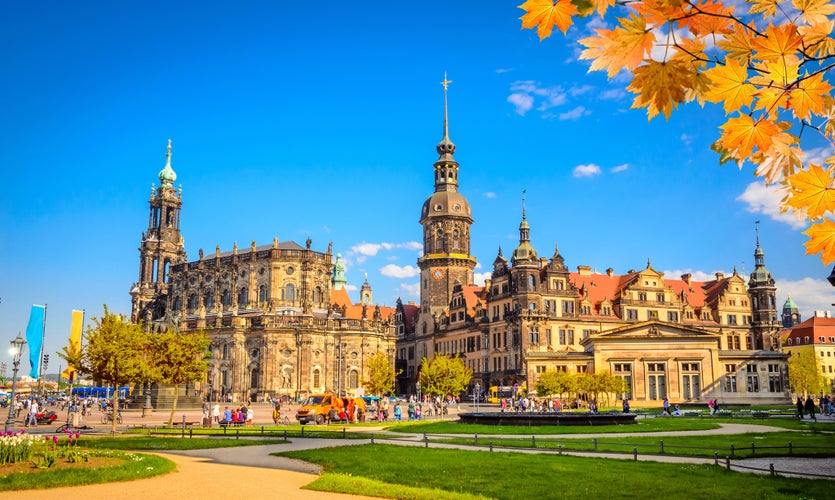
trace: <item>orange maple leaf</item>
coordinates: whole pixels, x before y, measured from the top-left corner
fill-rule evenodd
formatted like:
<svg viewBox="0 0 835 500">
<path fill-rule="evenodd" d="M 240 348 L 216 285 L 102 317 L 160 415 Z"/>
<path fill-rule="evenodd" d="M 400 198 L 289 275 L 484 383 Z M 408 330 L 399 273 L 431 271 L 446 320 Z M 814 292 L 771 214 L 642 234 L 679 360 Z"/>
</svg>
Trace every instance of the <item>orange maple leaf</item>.
<svg viewBox="0 0 835 500">
<path fill-rule="evenodd" d="M 735 24 L 732 32 L 724 35 L 724 39 L 717 42 L 717 46 L 726 52 L 726 57 L 738 60 L 743 63 L 747 64 L 752 55 L 753 49 L 750 31 L 740 24 Z"/>
<path fill-rule="evenodd" d="M 824 22 L 828 20 L 828 16 L 835 13 L 835 6 L 828 0 L 793 0 L 792 3 L 795 8 L 802 12 L 803 19 L 810 24 L 820 22 Z"/>
<path fill-rule="evenodd" d="M 651 60 L 635 69 L 634 78 L 627 90 L 637 94 L 633 102 L 632 108 L 646 107 L 648 111 L 648 118 L 651 119 L 661 112 L 668 118 L 675 107 L 686 99 L 685 93 L 693 79 L 693 71 L 685 62 L 678 60 L 672 60 L 665 62 Z"/>
<path fill-rule="evenodd" d="M 792 55 L 800 48 L 803 42 L 803 38 L 798 34 L 796 25 L 790 23 L 775 27 L 769 23 L 765 36 L 759 36 L 753 39 L 752 44 L 755 50 L 753 58 L 765 61 L 780 59 L 785 56 Z"/>
<path fill-rule="evenodd" d="M 668 0 L 644 0 L 630 4 L 630 7 L 634 8 L 646 21 L 649 25 L 663 25 L 674 19 L 681 19 L 685 17 L 685 13 L 682 7 L 682 2 L 675 2 Z"/>
<path fill-rule="evenodd" d="M 551 35 L 552 29 L 556 25 L 564 34 L 573 23 L 571 16 L 579 13 L 575 5 L 568 0 L 528 0 L 518 7 L 527 12 L 521 17 L 523 29 L 536 27 L 540 40 L 543 40 Z"/>
<path fill-rule="evenodd" d="M 612 30 L 596 29 L 597 36 L 587 37 L 578 41 L 587 48 L 581 53 L 579 59 L 593 61 L 588 71 L 597 71 L 605 68 L 610 79 L 623 68 L 632 70 L 642 63 L 644 56 L 651 51 L 655 41 L 655 36 L 653 32 L 646 29 L 646 24 L 644 19 L 633 14 L 629 19 L 619 18 L 621 25 Z"/>
<path fill-rule="evenodd" d="M 723 147 L 731 152 L 732 156 L 740 161 L 747 159 L 752 155 L 754 146 L 761 151 L 767 151 L 773 142 L 773 136 L 781 132 L 778 126 L 772 120 L 763 118 L 756 121 L 748 115 L 741 116 L 729 119 L 725 124 L 720 127 L 723 131 L 721 138 Z"/>
<path fill-rule="evenodd" d="M 808 25 L 798 26 L 798 32 L 804 39 L 804 44 L 808 53 L 817 57 L 824 57 L 835 54 L 835 41 L 830 36 L 835 25 L 833 21 L 826 20 Z"/>
<path fill-rule="evenodd" d="M 816 219 L 835 208 L 835 189 L 829 188 L 833 181 L 831 170 L 822 168 L 818 165 L 810 164 L 808 170 L 802 170 L 793 175 L 787 177 L 792 196 L 786 201 L 786 205 L 801 211 L 805 209 L 807 216 L 812 219 Z"/>
<path fill-rule="evenodd" d="M 776 15 L 777 5 L 783 0 L 748 0 L 752 5 L 749 10 L 749 14 L 762 13 L 765 19 L 772 17 Z"/>
<path fill-rule="evenodd" d="M 829 83 L 823 80 L 823 72 L 812 75 L 811 77 L 807 74 L 797 82 L 797 87 L 790 92 L 792 107 L 795 116 L 799 119 L 804 120 L 808 119 L 811 113 L 818 114 L 823 111 L 826 103 L 825 99 L 829 96 L 833 88 Z"/>
<path fill-rule="evenodd" d="M 704 97 L 707 101 L 715 103 L 722 102 L 727 113 L 750 105 L 756 92 L 756 88 L 747 82 L 748 76 L 746 68 L 735 59 L 725 58 L 725 65 L 718 65 L 705 72 L 712 85 Z"/>
<path fill-rule="evenodd" d="M 787 176 L 793 174 L 797 168 L 802 167 L 802 162 L 799 148 L 791 146 L 798 144 L 800 140 L 795 136 L 786 132 L 781 132 L 773 136 L 773 143 L 765 153 L 758 152 L 753 155 L 752 161 L 758 164 L 754 175 L 764 177 L 766 184 L 771 184 L 777 182 L 781 176 Z M 789 129 L 791 124 L 786 122 L 782 122 L 777 125 L 785 129 Z"/>
<path fill-rule="evenodd" d="M 733 32 L 732 26 L 737 24 L 730 17 L 734 11 L 734 6 L 726 6 L 720 1 L 715 2 L 708 0 L 701 4 L 694 2 L 687 10 L 689 17 L 679 21 L 682 27 L 689 26 L 690 31 L 697 36 L 702 36 L 710 34 L 724 34 Z"/>
<path fill-rule="evenodd" d="M 802 233 L 809 236 L 810 240 L 805 243 L 806 249 L 806 254 L 809 255 L 820 253 L 824 265 L 828 265 L 835 261 L 835 222 L 825 219 L 822 222 L 814 224 L 807 230 Z"/>
</svg>

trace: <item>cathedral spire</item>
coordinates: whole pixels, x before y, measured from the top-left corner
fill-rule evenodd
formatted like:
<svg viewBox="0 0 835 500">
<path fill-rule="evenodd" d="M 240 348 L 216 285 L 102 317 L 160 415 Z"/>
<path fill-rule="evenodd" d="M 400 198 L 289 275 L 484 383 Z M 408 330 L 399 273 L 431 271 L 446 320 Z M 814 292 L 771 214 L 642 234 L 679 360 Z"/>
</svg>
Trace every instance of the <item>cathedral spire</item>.
<svg viewBox="0 0 835 500">
<path fill-rule="evenodd" d="M 453 156 L 456 148 L 454 143 L 449 139 L 448 112 L 448 100 L 447 96 L 449 84 L 453 82 L 447 78 L 446 71 L 444 74 L 444 79 L 441 83 L 444 91 L 444 108 L 443 131 L 443 137 L 440 143 L 435 147 L 439 155 L 439 159 L 436 163 L 436 167 L 440 164 L 442 165 L 450 163 L 455 163 Z M 457 178 L 449 179 L 444 177 L 450 181 L 455 180 L 455 185 L 457 185 Z"/>
<path fill-rule="evenodd" d="M 177 178 L 176 174 L 171 166 L 172 146 L 172 142 L 169 138 L 168 143 L 166 157 L 166 163 L 163 169 L 159 172 L 158 176 L 161 183 L 161 188 L 172 187 L 174 182 Z"/>
</svg>

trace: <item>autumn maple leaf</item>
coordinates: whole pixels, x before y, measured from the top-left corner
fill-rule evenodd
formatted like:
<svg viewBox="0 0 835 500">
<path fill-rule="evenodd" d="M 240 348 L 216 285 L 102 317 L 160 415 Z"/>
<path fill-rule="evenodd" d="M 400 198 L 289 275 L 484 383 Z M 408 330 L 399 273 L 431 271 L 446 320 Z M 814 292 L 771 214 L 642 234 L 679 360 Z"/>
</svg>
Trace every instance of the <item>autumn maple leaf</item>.
<svg viewBox="0 0 835 500">
<path fill-rule="evenodd" d="M 793 112 L 798 119 L 804 120 L 808 119 L 811 113 L 817 114 L 823 112 L 826 97 L 830 96 L 833 87 L 823 80 L 823 72 L 810 76 L 806 75 L 798 81 L 796 88 L 791 91 L 790 94 Z"/>
<path fill-rule="evenodd" d="M 651 51 L 655 41 L 655 36 L 653 32 L 646 29 L 646 24 L 643 18 L 633 15 L 629 19 L 619 18 L 621 25 L 613 30 L 596 29 L 597 36 L 587 37 L 578 41 L 587 48 L 580 55 L 580 60 L 593 60 L 589 72 L 606 68 L 609 79 L 624 68 L 632 70 L 642 63 L 645 55 Z"/>
<path fill-rule="evenodd" d="M 801 11 L 803 19 L 809 24 L 828 21 L 827 17 L 835 13 L 835 6 L 828 0 L 793 0 L 792 3 L 797 10 Z"/>
<path fill-rule="evenodd" d="M 765 36 L 759 36 L 753 39 L 752 44 L 755 50 L 753 58 L 765 61 L 769 61 L 779 59 L 785 56 L 795 54 L 802 45 L 803 39 L 798 33 L 795 25 L 791 23 L 779 26 L 768 25 Z"/>
<path fill-rule="evenodd" d="M 735 24 L 732 32 L 724 35 L 724 39 L 717 42 L 718 47 L 726 52 L 726 58 L 734 59 L 746 64 L 749 62 L 753 51 L 751 36 L 748 29 L 742 25 Z"/>
<path fill-rule="evenodd" d="M 726 114 L 750 105 L 756 92 L 756 88 L 747 81 L 748 77 L 747 69 L 735 59 L 725 58 L 725 65 L 718 65 L 705 72 L 712 85 L 705 95 L 705 100 L 715 103 L 723 102 Z"/>
<path fill-rule="evenodd" d="M 752 4 L 749 11 L 750 14 L 761 13 L 763 14 L 763 18 L 767 19 L 776 15 L 777 5 L 783 0 L 748 0 L 748 2 Z"/>
<path fill-rule="evenodd" d="M 826 20 L 808 25 L 798 26 L 798 32 L 804 39 L 804 44 L 806 51 L 817 57 L 824 57 L 835 54 L 835 41 L 830 36 L 835 25 L 833 21 Z"/>
<path fill-rule="evenodd" d="M 750 115 L 741 115 L 741 116 L 729 119 L 725 124 L 720 127 L 723 131 L 721 140 L 724 147 L 731 152 L 733 157 L 740 161 L 747 159 L 752 155 L 754 146 L 761 151 L 767 151 L 773 142 L 773 136 L 781 132 L 777 124 L 771 120 L 763 118 L 755 121 Z"/>
<path fill-rule="evenodd" d="M 648 111 L 648 118 L 652 119 L 661 111 L 667 119 L 675 107 L 686 99 L 686 91 L 693 79 L 693 70 L 685 62 L 678 60 L 672 60 L 665 62 L 651 60 L 635 69 L 634 79 L 626 89 L 637 94 L 633 102 L 633 108 L 647 107 Z"/>
<path fill-rule="evenodd" d="M 568 0 L 528 0 L 518 7 L 527 12 L 521 17 L 523 29 L 536 27 L 540 40 L 543 40 L 551 35 L 552 29 L 555 24 L 564 34 L 573 23 L 571 16 L 579 13 L 575 5 Z"/>
<path fill-rule="evenodd" d="M 792 196 L 785 202 L 789 206 L 800 211 L 805 210 L 807 216 L 811 219 L 817 219 L 835 207 L 835 189 L 829 188 L 833 181 L 831 171 L 814 164 L 810 164 L 808 170 L 802 170 L 795 174 L 787 177 Z"/>
<path fill-rule="evenodd" d="M 697 36 L 702 36 L 710 34 L 724 34 L 732 32 L 732 25 L 736 24 L 730 16 L 734 13 L 734 6 L 726 7 L 721 1 L 715 2 L 709 0 L 702 3 L 692 3 L 691 7 L 688 11 L 688 17 L 680 21 L 682 27 L 689 26 L 690 31 Z"/>
<path fill-rule="evenodd" d="M 810 240 L 805 243 L 806 249 L 806 254 L 809 255 L 820 253 L 824 265 L 828 265 L 835 260 L 835 222 L 825 219 L 822 222 L 814 224 L 807 230 L 802 233 L 809 236 Z"/>
</svg>

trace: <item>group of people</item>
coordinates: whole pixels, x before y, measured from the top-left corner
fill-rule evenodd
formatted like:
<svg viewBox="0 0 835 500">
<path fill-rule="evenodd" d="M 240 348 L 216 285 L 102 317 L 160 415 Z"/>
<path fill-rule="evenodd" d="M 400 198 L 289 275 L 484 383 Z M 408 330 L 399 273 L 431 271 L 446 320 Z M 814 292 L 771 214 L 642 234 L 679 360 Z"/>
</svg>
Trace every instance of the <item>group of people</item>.
<svg viewBox="0 0 835 500">
<path fill-rule="evenodd" d="M 796 414 L 799 419 L 803 419 L 804 415 L 808 415 L 812 420 L 816 421 L 816 413 L 820 413 L 822 415 L 831 415 L 835 414 L 835 401 L 833 401 L 834 397 L 827 395 L 822 396 L 819 401 L 820 405 L 818 409 L 813 398 L 810 394 L 804 402 L 802 396 L 797 396 L 796 406 L 797 410 Z"/>
<path fill-rule="evenodd" d="M 223 412 L 221 413 L 219 404 L 215 403 L 212 409 L 212 418 L 217 424 L 228 425 L 252 425 L 254 417 L 254 412 L 252 408 L 242 404 L 240 407 L 230 409 L 230 406 L 225 406 Z"/>
</svg>

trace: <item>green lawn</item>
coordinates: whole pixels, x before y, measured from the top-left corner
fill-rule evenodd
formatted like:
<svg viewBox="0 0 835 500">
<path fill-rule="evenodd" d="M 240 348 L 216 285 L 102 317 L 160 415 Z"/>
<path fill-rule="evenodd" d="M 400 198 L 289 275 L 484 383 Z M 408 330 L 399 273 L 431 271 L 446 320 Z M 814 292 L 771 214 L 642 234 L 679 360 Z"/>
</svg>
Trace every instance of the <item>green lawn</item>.
<svg viewBox="0 0 835 500">
<path fill-rule="evenodd" d="M 184 450 L 219 448 L 260 445 L 278 444 L 287 442 L 279 439 L 246 439 L 242 440 L 228 439 L 201 438 L 197 439 L 164 437 L 133 436 L 125 437 L 84 437 L 79 440 L 79 446 L 95 449 L 136 450 L 151 451 Z"/>
<path fill-rule="evenodd" d="M 676 464 L 514 453 L 415 448 L 381 445 L 358 446 L 290 452 L 278 454 L 321 464 L 327 474 L 307 487 L 328 491 L 394 498 L 470 498 L 482 497 L 499 499 L 556 498 L 718 498 L 831 498 L 832 481 L 784 478 L 725 471 L 722 467 L 702 465 Z"/>
<path fill-rule="evenodd" d="M 788 442 L 792 444 L 791 456 L 835 456 L 835 435 L 827 433 L 807 432 L 778 432 L 774 433 L 756 433 L 728 435 L 690 436 L 638 436 L 619 438 L 602 436 L 596 440 L 584 438 L 580 439 L 564 438 L 515 438 L 479 437 L 477 444 L 473 437 L 446 439 L 430 439 L 431 442 L 438 442 L 486 446 L 505 447 L 552 449 L 562 448 L 563 450 L 632 453 L 636 448 L 639 454 L 662 454 L 661 442 L 665 454 L 693 456 L 713 457 L 714 452 L 718 452 L 720 457 L 731 456 L 730 447 L 734 446 L 733 457 L 789 456 Z"/>
<path fill-rule="evenodd" d="M 385 426 L 386 431 L 409 433 L 452 434 L 509 434 L 528 435 L 535 434 L 539 435 L 552 434 L 598 434 L 628 432 L 646 432 L 719 429 L 720 425 L 717 421 L 710 419 L 680 417 L 672 418 L 638 418 L 636 424 L 626 425 L 580 426 L 499 426 L 479 424 L 465 424 L 454 421 L 414 421 Z"/>
<path fill-rule="evenodd" d="M 175 469 L 175 464 L 170 460 L 153 455 L 105 450 L 94 450 L 90 455 L 107 456 L 125 459 L 123 463 L 112 467 L 50 469 L 29 473 L 13 473 L 0 478 L 0 491 L 38 489 L 84 485 L 110 482 L 127 481 L 152 477 L 171 472 Z"/>
</svg>

